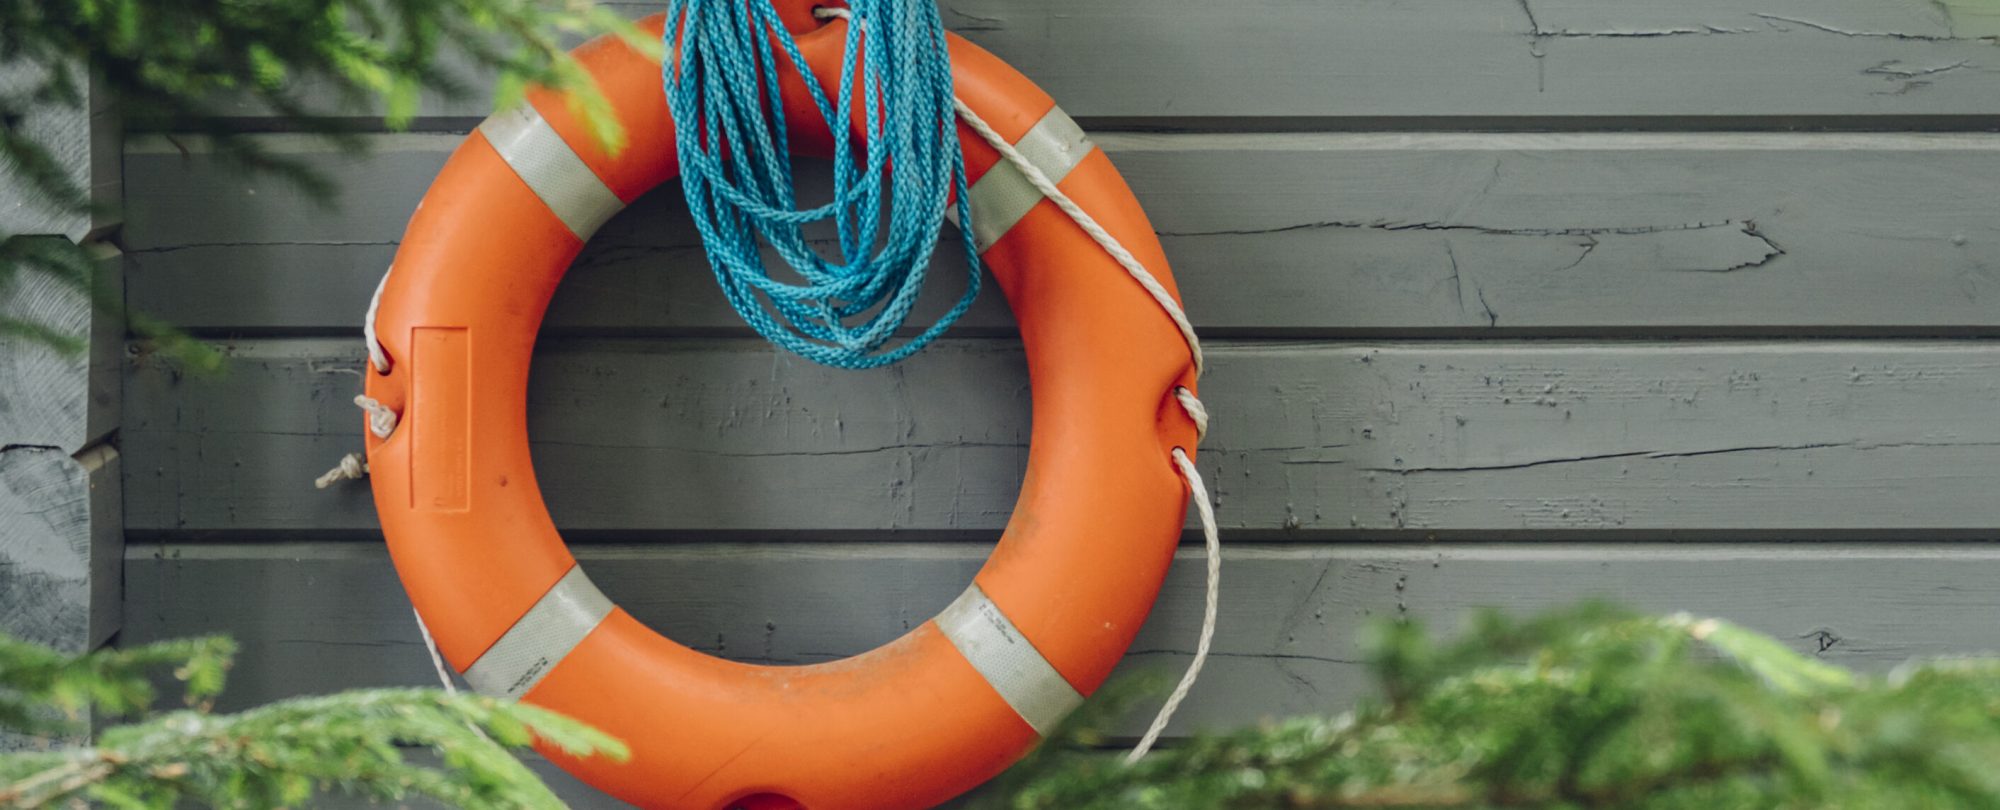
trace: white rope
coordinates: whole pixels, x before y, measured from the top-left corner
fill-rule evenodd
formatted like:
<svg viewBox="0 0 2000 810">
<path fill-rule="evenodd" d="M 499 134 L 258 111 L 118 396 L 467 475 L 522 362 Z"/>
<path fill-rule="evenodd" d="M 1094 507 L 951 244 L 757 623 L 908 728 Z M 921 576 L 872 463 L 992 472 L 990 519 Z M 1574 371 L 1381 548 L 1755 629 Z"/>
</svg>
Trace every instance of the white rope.
<svg viewBox="0 0 2000 810">
<path fill-rule="evenodd" d="M 1151 272 L 1093 217 L 1064 193 L 1057 184 L 957 97 L 953 104 L 958 115 L 969 127 L 1010 163 L 1040 192 L 1068 216 L 1149 293 L 1177 327 L 1189 349 L 1196 378 L 1206 369 L 1199 339 L 1180 305 Z M 1173 449 L 1173 458 L 1191 493 L 1203 528 L 1207 566 L 1204 618 L 1193 660 L 1143 736 L 1126 758 L 1127 764 L 1140 760 L 1151 748 L 1194 685 L 1209 654 L 1217 623 L 1221 564 L 1219 532 L 1208 493 L 1196 467 L 1182 448 Z M 1209 420 L 1206 408 L 1187 387 L 1175 387 L 1174 396 L 1197 428 L 1197 443 L 1206 436 Z"/>
<path fill-rule="evenodd" d="M 378 401 L 365 395 L 357 395 L 353 402 L 368 414 L 370 430 L 377 438 L 386 439 L 394 432 L 399 416 L 392 410 Z"/>
<path fill-rule="evenodd" d="M 375 324 L 382 296 L 390 274 L 393 270 L 393 266 L 384 273 L 373 293 L 364 318 L 364 337 L 372 366 L 377 373 L 386 374 L 390 369 L 389 360 L 377 337 Z"/>
<path fill-rule="evenodd" d="M 413 607 L 412 611 L 418 625 L 422 639 L 426 647 L 441 685 L 448 694 L 456 695 L 458 690 L 449 672 L 436 644 L 421 615 Z"/>
<path fill-rule="evenodd" d="M 315 488 L 325 489 L 342 480 L 358 480 L 367 476 L 367 467 L 365 455 L 361 453 L 350 453 L 343 457 L 338 465 L 315 480 Z"/>
<path fill-rule="evenodd" d="M 1184 410 L 1194 423 L 1197 430 L 1197 444 L 1204 440 L 1209 426 L 1209 415 L 1203 403 L 1186 387 L 1178 386 L 1174 389 L 1176 397 Z"/>
<path fill-rule="evenodd" d="M 390 368 L 389 359 L 376 334 L 376 318 L 390 271 L 386 270 L 374 291 L 364 317 L 364 340 L 372 368 L 378 373 L 386 374 Z M 370 430 L 376 437 L 386 439 L 393 431 L 398 419 L 397 414 L 376 400 L 365 396 L 357 396 L 353 402 L 368 414 Z M 325 489 L 342 480 L 357 480 L 367 477 L 366 455 L 355 453 L 346 455 L 337 466 L 314 481 L 317 489 Z"/>
<path fill-rule="evenodd" d="M 1149 293 L 1175 324 L 1189 348 L 1197 378 L 1206 368 L 1199 340 L 1181 307 L 1153 274 L 1087 212 L 1060 190 L 1057 184 L 1014 147 L 961 100 L 954 98 L 954 106 L 961 119 L 1009 162 L 1043 195 L 1053 202 L 1081 228 Z"/>
<path fill-rule="evenodd" d="M 413 607 L 412 612 L 420 631 L 422 639 L 428 651 L 436 673 L 444 691 L 451 696 L 457 696 L 459 691 L 420 613 Z M 485 731 L 476 723 L 469 719 L 465 721 L 465 726 L 481 739 L 491 741 Z"/>
<path fill-rule="evenodd" d="M 1201 523 L 1205 540 L 1207 585 L 1205 597 L 1203 622 L 1193 660 L 1147 730 L 1125 760 L 1127 764 L 1136 763 L 1150 750 L 1196 682 L 1211 648 L 1219 614 L 1219 589 L 1221 558 L 1219 532 L 1213 506 L 1203 480 L 1191 459 L 1182 448 L 1173 448 L 1173 458 L 1187 484 Z"/>
<path fill-rule="evenodd" d="M 368 415 L 370 431 L 379 438 L 386 439 L 393 433 L 399 418 L 393 410 L 367 395 L 357 395 L 352 401 Z M 366 477 L 368 470 L 366 456 L 361 453 L 350 453 L 343 457 L 337 466 L 315 479 L 315 488 L 323 490 L 342 480 L 358 480 Z"/>
</svg>

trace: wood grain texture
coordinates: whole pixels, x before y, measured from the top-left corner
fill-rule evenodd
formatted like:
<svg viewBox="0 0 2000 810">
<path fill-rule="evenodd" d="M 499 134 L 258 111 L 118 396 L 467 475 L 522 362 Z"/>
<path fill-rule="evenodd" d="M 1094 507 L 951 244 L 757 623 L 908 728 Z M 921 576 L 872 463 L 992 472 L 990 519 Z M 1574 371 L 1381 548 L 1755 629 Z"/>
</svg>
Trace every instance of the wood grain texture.
<svg viewBox="0 0 2000 810">
<path fill-rule="evenodd" d="M 1991 10 L 1976 3 L 1920 0 L 1767 0 L 1752 6 L 1730 0 L 1655 3 L 1644 0 L 1404 0 L 1400 2 L 1252 0 L 1222 4 L 1177 0 L 949 0 L 941 4 L 948 27 L 1019 67 L 1078 116 L 1152 125 L 1199 125 L 1211 120 L 1303 118 L 1343 122 L 1387 118 L 1450 119 L 1716 116 L 1720 117 L 1990 115 L 2000 110 Z M 485 92 L 459 98 L 428 97 L 419 126 L 459 126 L 490 111 Z M 634 16 L 659 11 L 663 2 L 627 0 L 613 3 Z M 250 102 L 226 108 L 225 114 L 254 120 L 269 114 Z M 379 109 L 346 112 L 379 118 Z"/>
<path fill-rule="evenodd" d="M 0 92 L 10 97 L 24 97 L 43 85 L 53 70 L 72 69 L 77 81 L 85 86 L 81 101 L 74 105 L 46 102 L 32 107 L 6 125 L 43 148 L 68 181 L 100 209 L 78 209 L 17 176 L 12 167 L 0 167 L 0 234 L 53 235 L 80 241 L 117 225 L 123 131 L 109 96 L 79 69 L 26 64 L 11 60 L 0 67 Z"/>
<path fill-rule="evenodd" d="M 91 358 L 87 353 L 71 352 L 25 336 L 0 336 L 0 445 L 46 447 L 72 453 L 97 437 L 92 429 Z M 39 272 L 21 272 L 0 284 L 0 318 L 28 322 L 76 339 L 89 334 L 93 311 L 88 295 L 52 275 Z M 107 405 L 116 405 L 116 389 L 111 389 Z M 113 341 L 122 345 L 122 335 L 112 335 Z"/>
<path fill-rule="evenodd" d="M 1217 335 L 1880 334 L 2000 333 L 2000 169 L 2000 135 L 1581 134 L 1397 135 L 1113 135 L 1100 138 L 1148 208 L 1198 327 Z M 209 333 L 353 334 L 413 208 L 458 136 L 384 136 L 371 157 L 336 156 L 288 135 L 268 139 L 339 178 L 345 190 L 330 209 L 315 205 L 277 179 L 244 179 L 204 153 L 153 140 L 130 151 L 130 294 L 136 307 Z M 649 196 L 610 224 L 575 264 L 547 318 L 551 333 L 744 333 L 716 288 L 676 187 Z M 962 322 L 961 333 L 1004 333 L 1012 321 L 998 295 L 990 295 Z M 920 318 L 954 301 L 962 264 L 945 257 Z"/>
<path fill-rule="evenodd" d="M 1988 620 L 2000 602 L 1990 584 L 2000 573 L 2000 552 L 1989 544 L 1904 544 L 1318 545 L 1232 544 L 1227 551 L 1223 608 L 1214 657 L 1173 727 L 1174 733 L 1255 722 L 1260 717 L 1342 709 L 1368 690 L 1355 635 L 1370 619 L 1407 618 L 1450 631 L 1479 606 L 1531 611 L 1591 597 L 1611 598 L 1649 611 L 1686 611 L 1736 620 L 1829 661 L 1879 672 L 1911 656 L 1985 652 L 2000 648 L 2000 627 Z M 435 679 L 402 591 L 379 544 L 305 543 L 247 545 L 134 545 L 129 553 L 127 642 L 226 631 L 243 644 L 224 707 L 349 687 L 432 683 Z M 754 663 L 792 664 L 828 661 L 873 648 L 931 617 L 963 589 L 987 551 L 976 544 L 696 544 L 669 547 L 593 546 L 578 550 L 581 562 L 607 594 L 651 627 L 704 651 Z M 1188 660 L 1201 619 L 1201 565 L 1196 551 L 1184 551 L 1124 667 L 1178 671 Z"/>
<path fill-rule="evenodd" d="M 0 632 L 74 653 L 94 648 L 119 628 L 123 558 L 123 534 L 119 510 L 121 477 L 116 450 L 100 445 L 75 458 L 57 449 L 16 445 L 0 449 Z"/>
<path fill-rule="evenodd" d="M 81 340 L 82 349 L 72 352 L 19 336 L 0 337 L 0 631 L 78 651 L 96 646 L 118 627 L 123 535 L 120 473 L 115 448 L 106 442 L 119 424 L 125 343 L 123 317 L 93 306 L 87 294 L 45 272 L 21 272 L 0 286 L 0 318 L 25 320 Z M 98 265 L 114 286 L 123 258 L 106 248 Z"/>
<path fill-rule="evenodd" d="M 0 318 L 29 322 L 81 341 L 84 349 L 73 353 L 23 336 L 0 335 L 0 446 L 54 447 L 73 454 L 108 435 L 118 425 L 122 403 L 121 390 L 125 329 L 122 315 L 93 306 L 88 293 L 48 273 L 25 271 L 0 284 Z M 106 284 L 116 289 L 124 260 L 113 248 L 98 244 L 99 272 L 107 274 Z"/>
<path fill-rule="evenodd" d="M 1217 422 L 1199 458 L 1233 536 L 1318 538 L 1470 531 L 1483 538 L 1785 532 L 1823 540 L 1829 533 L 1966 535 L 2000 527 L 2000 504 L 1990 497 L 2000 479 L 2000 345 L 1982 341 L 1374 343 L 1211 341 L 1203 395 Z M 652 538 L 732 531 L 760 533 L 937 532 L 987 537 L 1005 524 L 1025 460 L 1029 391 L 1020 352 L 1009 340 L 949 340 L 893 368 L 856 373 L 811 366 L 752 339 L 546 341 L 534 367 L 528 416 L 539 478 L 559 527 L 578 532 Z M 235 342 L 226 377 L 191 379 L 150 358 L 136 359 L 126 385 L 127 521 L 134 531 L 173 534 L 370 531 L 376 524 L 365 485 L 315 494 L 308 482 L 360 442 L 362 417 L 349 402 L 364 372 L 359 340 L 270 340 Z"/>
<path fill-rule="evenodd" d="M 1878 114 L 1921 111 L 1955 114 L 1994 110 L 2000 89 L 1980 77 L 1997 61 L 1980 49 L 1991 25 L 1956 26 L 1961 9 L 1914 0 L 1783 0 L 1750 6 L 1728 0 L 1698 0 L 1664 5 L 1636 0 L 1532 0 L 1470 4 L 1448 0 L 1391 3 L 1337 2 L 1168 3 L 963 0 L 945 6 L 963 34 L 1025 69 L 1072 109 L 1086 115 L 1124 117 L 1609 116 Z M 1965 92 L 1955 106 L 1943 97 Z"/>
</svg>

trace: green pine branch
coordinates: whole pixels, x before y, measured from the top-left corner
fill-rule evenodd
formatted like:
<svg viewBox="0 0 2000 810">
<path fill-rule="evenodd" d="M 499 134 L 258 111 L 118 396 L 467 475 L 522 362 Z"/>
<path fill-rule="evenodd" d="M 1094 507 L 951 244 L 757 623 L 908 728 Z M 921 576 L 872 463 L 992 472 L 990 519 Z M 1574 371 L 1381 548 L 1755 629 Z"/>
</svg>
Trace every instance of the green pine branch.
<svg viewBox="0 0 2000 810">
<path fill-rule="evenodd" d="M 1095 750 L 1103 735 L 1087 726 L 1037 756 L 1001 802 L 1012 808 L 1338 808 L 1730 810 L 1734 808 L 1990 808 L 2000 802 L 2000 660 L 1954 660 L 1912 663 L 1887 676 L 1865 676 L 1800 655 L 1774 639 L 1717 620 L 1637 616 L 1595 604 L 1519 621 L 1483 614 L 1459 642 L 1439 642 L 1413 623 L 1374 624 L 1364 646 L 1378 695 L 1343 715 L 1301 717 L 1191 741 L 1129 767 Z"/>
<path fill-rule="evenodd" d="M 562 90 L 602 144 L 616 150 L 626 138 L 606 98 L 563 46 L 563 37 L 610 34 L 652 54 L 661 46 L 623 18 L 584 0 L 0 0 L 0 68 L 29 78 L 0 86 L 0 175 L 35 192 L 55 212 L 91 211 L 90 195 L 22 124 L 34 110 L 84 108 L 88 79 L 110 95 L 129 128 L 204 134 L 219 154 L 252 171 L 280 175 L 315 197 L 330 197 L 333 180 L 305 163 L 241 135 L 225 113 L 231 103 L 259 107 L 292 131 L 316 134 L 351 152 L 365 151 L 369 142 L 352 122 L 356 111 L 379 108 L 389 129 L 404 129 L 419 113 L 424 93 L 458 99 L 471 93 L 476 80 L 497 80 L 495 106 L 515 105 L 530 85 Z M 58 274 L 92 263 L 87 247 L 19 238 L 0 230 L 0 303 L 23 272 Z M 159 319 L 121 312 L 116 296 L 92 295 L 111 314 L 129 317 L 134 333 L 197 370 L 220 367 L 218 355 Z M 0 340 L 11 338 L 73 352 L 82 338 L 21 317 L 0 314 Z"/>
<path fill-rule="evenodd" d="M 91 746 L 0 753 L 0 809 L 82 805 L 156 809 L 190 806 L 233 808 L 297 807 L 326 792 L 389 801 L 423 797 L 464 808 L 558 808 L 564 805 L 512 753 L 539 739 L 573 756 L 628 756 L 623 744 L 577 722 L 527 704 L 417 689 L 367 690 L 281 701 L 236 714 L 214 714 L 207 705 L 221 689 L 236 647 L 226 639 L 208 638 L 67 656 L 36 645 L 0 637 L 0 729 L 38 736 L 77 735 L 89 715 L 137 719 L 99 729 Z M 169 668 L 192 707 L 147 717 L 156 696 L 151 672 Z M 412 750 L 429 750 L 438 760 L 433 766 L 409 760 Z"/>
<path fill-rule="evenodd" d="M 1461 641 L 1440 642 L 1411 623 L 1373 625 L 1364 649 L 1378 686 L 1375 697 L 1340 715 L 1299 717 L 1187 742 L 1129 766 L 1102 753 L 1105 729 L 1159 682 L 1126 682 L 1087 706 L 1073 726 L 991 787 L 992 801 L 1013 808 L 1334 808 L 1734 810 L 1738 808 L 1923 809 L 2000 807 L 2000 660 L 1958 659 L 1910 663 L 1885 676 L 1860 675 L 1799 654 L 1773 639 L 1715 619 L 1639 616 L 1592 604 L 1520 621 L 1485 613 Z M 229 716 L 209 711 L 234 651 L 226 640 L 203 639 L 70 656 L 0 638 L 0 727 L 44 735 L 73 734 L 85 715 L 137 718 L 101 729 L 90 747 L 0 754 L 0 808 L 85 804 L 138 808 L 297 806 L 326 791 L 390 801 L 422 796 L 460 807 L 557 807 L 557 800 L 508 752 L 539 738 L 575 755 L 625 756 L 617 741 L 532 706 L 421 690 L 376 690 L 283 701 Z M 155 697 L 148 669 L 171 667 L 192 707 L 147 717 Z M 405 754 L 415 748 L 436 752 L 436 765 L 413 764 Z"/>
</svg>

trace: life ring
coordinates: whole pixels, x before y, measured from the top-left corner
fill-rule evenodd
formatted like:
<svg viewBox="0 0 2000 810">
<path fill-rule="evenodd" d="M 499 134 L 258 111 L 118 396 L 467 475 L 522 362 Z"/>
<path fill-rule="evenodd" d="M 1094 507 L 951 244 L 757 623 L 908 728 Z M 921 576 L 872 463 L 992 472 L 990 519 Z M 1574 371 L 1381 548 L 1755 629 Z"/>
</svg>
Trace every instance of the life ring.
<svg viewBox="0 0 2000 810">
<path fill-rule="evenodd" d="M 1196 385 L 1192 349 L 1152 296 L 990 146 L 961 127 L 978 246 L 1018 319 L 1033 391 L 1031 447 L 1019 502 L 996 548 L 969 588 L 937 617 L 887 645 L 842 661 L 806 666 L 759 666 L 711 657 L 661 637 L 612 604 L 579 569 L 546 511 L 531 462 L 525 415 L 529 362 L 543 312 L 565 270 L 599 224 L 677 172 L 673 135 L 660 87 L 660 65 L 618 42 L 601 38 L 575 51 L 609 96 L 630 140 L 615 158 L 599 147 L 561 97 L 540 90 L 523 109 L 490 117 L 453 153 L 416 211 L 371 312 L 373 366 L 365 391 L 380 406 L 368 438 L 368 466 L 379 516 L 398 574 L 447 662 L 481 693 L 518 698 L 582 719 L 626 741 L 634 755 L 625 763 L 550 755 L 596 788 L 645 807 L 917 808 L 938 804 L 1004 770 L 1108 677 L 1149 612 L 1181 534 L 1188 497 L 1173 452 L 1194 452 L 1198 428 L 1177 397 Z M 958 96 L 1178 294 L 1146 215 L 1109 161 L 1041 89 L 996 57 L 954 35 L 949 41 Z M 844 21 L 817 22 L 802 2 L 786 6 L 807 62 L 823 84 L 837 82 Z M 782 93 L 795 150 L 830 154 L 831 139 L 795 76 Z M 657 37 L 663 21 L 656 15 L 642 24 Z"/>
</svg>

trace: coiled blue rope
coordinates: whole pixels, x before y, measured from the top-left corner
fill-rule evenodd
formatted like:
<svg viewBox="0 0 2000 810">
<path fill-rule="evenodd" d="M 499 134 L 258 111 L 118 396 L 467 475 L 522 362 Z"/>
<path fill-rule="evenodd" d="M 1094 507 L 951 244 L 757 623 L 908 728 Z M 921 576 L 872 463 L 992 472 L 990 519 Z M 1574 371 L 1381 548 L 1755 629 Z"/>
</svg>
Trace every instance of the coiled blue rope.
<svg viewBox="0 0 2000 810">
<path fill-rule="evenodd" d="M 676 0 L 668 6 L 663 81 L 676 132 L 682 186 L 708 258 L 730 304 L 756 331 L 780 347 L 823 365 L 855 369 L 882 366 L 905 358 L 936 338 L 968 309 L 980 290 L 979 262 L 970 231 L 966 173 L 953 111 L 953 84 L 943 25 L 934 0 L 852 0 L 839 85 L 831 98 L 806 69 L 799 47 L 768 0 Z M 771 43 L 776 42 L 802 77 L 834 138 L 832 202 L 802 210 L 796 200 L 783 105 L 774 98 L 782 67 Z M 948 204 L 955 204 L 969 271 L 966 292 L 949 311 L 911 340 L 889 345 L 919 296 Z M 823 258 L 807 241 L 802 226 L 831 219 L 838 234 L 839 258 Z M 759 253 L 760 238 L 797 272 L 799 283 L 771 277 Z M 849 122 L 865 120 L 865 137 L 856 145 Z"/>
</svg>

